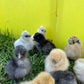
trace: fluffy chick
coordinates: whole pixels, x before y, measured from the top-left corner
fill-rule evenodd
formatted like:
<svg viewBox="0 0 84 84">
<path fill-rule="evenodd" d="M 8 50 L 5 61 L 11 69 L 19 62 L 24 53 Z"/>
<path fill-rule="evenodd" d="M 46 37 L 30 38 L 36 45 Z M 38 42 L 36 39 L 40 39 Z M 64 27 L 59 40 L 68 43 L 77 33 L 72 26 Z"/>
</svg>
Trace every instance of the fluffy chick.
<svg viewBox="0 0 84 84">
<path fill-rule="evenodd" d="M 23 47 L 25 46 L 20 45 L 18 47 L 17 45 L 14 51 L 14 57 L 10 60 L 9 61 L 6 66 L 6 68 L 5 68 L 8 75 L 10 79 L 14 80 L 15 82 L 15 84 L 17 84 L 17 80 L 20 78 L 24 77 L 25 76 L 29 73 L 31 68 L 31 64 L 28 58 L 27 57 L 26 51 L 27 52 L 25 48 Z"/>
<path fill-rule="evenodd" d="M 43 34 L 45 37 L 46 31 L 46 29 L 42 24 L 39 29 L 38 28 L 37 32 Z"/>
<path fill-rule="evenodd" d="M 46 29 L 42 24 L 37 31 L 39 33 L 43 34 L 45 38 L 46 36 Z M 36 43 L 38 42 L 34 41 L 34 45 L 38 44 Z M 34 34 L 30 37 L 33 39 L 34 35 Z"/>
<path fill-rule="evenodd" d="M 41 50 L 43 54 L 48 55 L 53 48 L 57 48 L 56 47 L 50 40 L 46 40 L 44 36 L 43 35 L 39 33 L 35 33 L 34 37 L 34 41 L 38 42 L 38 44 L 36 46 L 39 51 Z"/>
<path fill-rule="evenodd" d="M 71 36 L 68 40 L 68 44 L 65 46 L 65 51 L 67 55 L 67 57 L 73 60 L 75 60 L 81 57 L 82 57 L 82 50 L 83 52 L 82 48 L 82 44 L 80 40 L 75 36 Z"/>
<path fill-rule="evenodd" d="M 55 72 L 51 72 L 51 74 L 55 80 L 55 84 L 77 84 L 77 82 L 75 77 L 73 73 L 68 71 L 53 71 Z"/>
<path fill-rule="evenodd" d="M 45 36 L 43 37 L 47 37 L 45 35 L 47 31 L 46 30 L 46 29 L 42 24 L 37 31 L 39 33 L 43 34 Z M 31 37 L 32 39 L 34 35 L 32 35 Z"/>
<path fill-rule="evenodd" d="M 68 70 L 69 64 L 69 62 L 66 55 L 64 51 L 60 49 L 53 49 L 47 57 L 46 56 L 45 63 L 45 71 L 49 72 L 53 71 L 57 71 L 62 70 L 63 71 Z"/>
<path fill-rule="evenodd" d="M 28 33 L 30 32 L 24 31 L 21 33 L 21 37 L 17 40 L 14 42 L 14 47 L 19 46 L 17 45 L 21 45 L 25 47 L 27 51 L 31 50 L 33 48 L 34 44 L 33 40 L 31 39 L 31 35 Z"/>
<path fill-rule="evenodd" d="M 78 80 L 81 81 L 81 84 L 84 84 L 84 59 L 82 58 L 80 58 L 76 60 L 75 63 L 74 67 L 73 68 L 74 71 Z"/>
<path fill-rule="evenodd" d="M 75 36 L 71 36 L 68 40 L 68 44 L 75 44 L 76 43 L 81 44 L 81 43 L 80 39 Z"/>
<path fill-rule="evenodd" d="M 40 72 L 42 73 L 38 74 L 37 78 L 36 76 L 34 80 L 27 82 L 28 81 L 20 83 L 21 84 L 55 84 L 55 80 L 54 79 L 50 74 L 51 73 L 45 72 Z"/>
</svg>

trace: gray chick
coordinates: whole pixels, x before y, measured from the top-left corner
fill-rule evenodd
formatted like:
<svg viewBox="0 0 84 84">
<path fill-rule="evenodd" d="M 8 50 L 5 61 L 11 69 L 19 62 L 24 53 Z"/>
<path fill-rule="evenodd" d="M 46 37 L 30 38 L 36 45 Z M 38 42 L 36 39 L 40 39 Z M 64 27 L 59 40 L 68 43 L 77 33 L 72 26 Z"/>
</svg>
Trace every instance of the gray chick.
<svg viewBox="0 0 84 84">
<path fill-rule="evenodd" d="M 6 66 L 6 68 L 5 68 L 8 75 L 10 79 L 14 80 L 15 82 L 15 84 L 17 84 L 19 79 L 19 78 L 23 78 L 25 76 L 29 73 L 31 68 L 31 64 L 28 58 L 27 57 L 27 52 L 25 48 L 23 47 L 25 46 L 20 45 L 16 47 L 14 51 L 14 57 L 11 59 L 9 61 Z"/>
<path fill-rule="evenodd" d="M 68 71 L 53 71 L 55 72 L 51 72 L 52 77 L 55 79 L 55 84 L 77 84 L 76 78 L 75 77 L 73 73 Z"/>
</svg>

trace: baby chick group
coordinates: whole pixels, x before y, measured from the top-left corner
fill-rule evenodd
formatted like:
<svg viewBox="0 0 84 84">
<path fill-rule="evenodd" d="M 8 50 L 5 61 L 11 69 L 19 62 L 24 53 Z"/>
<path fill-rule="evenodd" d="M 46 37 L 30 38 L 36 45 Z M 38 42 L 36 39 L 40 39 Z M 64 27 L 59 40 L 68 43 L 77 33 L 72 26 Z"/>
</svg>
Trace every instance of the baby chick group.
<svg viewBox="0 0 84 84">
<path fill-rule="evenodd" d="M 5 68 L 7 73 L 9 77 L 9 78 L 13 80 L 15 84 L 77 84 L 77 80 L 81 81 L 80 82 L 80 84 L 84 84 L 84 59 L 80 57 L 82 57 L 82 51 L 83 53 L 82 46 L 82 42 L 75 36 L 71 36 L 68 40 L 68 44 L 65 46 L 64 51 L 61 49 L 56 48 L 56 47 L 50 40 L 46 39 L 46 28 L 44 26 L 40 26 L 36 33 L 31 36 L 28 31 L 23 31 L 20 38 L 14 42 L 14 56 L 10 59 Z M 36 46 L 37 50 L 42 52 L 42 54 L 47 55 L 47 56 L 44 62 L 45 64 L 45 69 L 44 71 L 39 73 L 33 80 L 29 81 L 21 82 L 19 83 L 18 81 L 19 79 L 24 77 L 29 74 L 30 71 L 32 66 L 30 60 L 28 58 L 28 51 L 33 49 L 34 46 Z M 73 68 L 74 72 L 74 73 L 69 71 L 68 72 L 69 65 L 70 67 L 69 59 L 71 60 L 75 60 L 75 64 Z M 75 73 L 75 75 L 73 74 Z"/>
</svg>

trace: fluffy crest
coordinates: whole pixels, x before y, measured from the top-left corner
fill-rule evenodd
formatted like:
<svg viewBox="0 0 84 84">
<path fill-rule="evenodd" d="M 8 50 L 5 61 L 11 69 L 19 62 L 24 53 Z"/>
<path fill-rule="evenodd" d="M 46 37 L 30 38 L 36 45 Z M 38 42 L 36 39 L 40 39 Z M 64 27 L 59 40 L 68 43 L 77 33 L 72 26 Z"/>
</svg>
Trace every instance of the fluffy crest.
<svg viewBox="0 0 84 84">
<path fill-rule="evenodd" d="M 53 49 L 50 53 L 49 55 L 51 60 L 52 60 L 53 63 L 58 63 L 63 57 L 64 55 L 66 58 L 66 55 L 64 51 L 60 49 Z"/>
<path fill-rule="evenodd" d="M 25 30 L 21 33 L 21 36 L 30 35 L 30 33 Z"/>
<path fill-rule="evenodd" d="M 71 44 L 75 44 L 76 43 L 80 44 L 81 43 L 79 39 L 75 36 L 71 36 L 68 40 L 68 43 Z"/>
<path fill-rule="evenodd" d="M 30 33 L 25 30 L 21 33 L 21 39 L 25 39 L 23 40 L 27 41 L 31 39 L 30 37 L 31 37 Z"/>
<path fill-rule="evenodd" d="M 38 32 L 43 34 L 43 36 L 46 32 L 46 29 L 42 24 L 37 31 Z"/>
</svg>

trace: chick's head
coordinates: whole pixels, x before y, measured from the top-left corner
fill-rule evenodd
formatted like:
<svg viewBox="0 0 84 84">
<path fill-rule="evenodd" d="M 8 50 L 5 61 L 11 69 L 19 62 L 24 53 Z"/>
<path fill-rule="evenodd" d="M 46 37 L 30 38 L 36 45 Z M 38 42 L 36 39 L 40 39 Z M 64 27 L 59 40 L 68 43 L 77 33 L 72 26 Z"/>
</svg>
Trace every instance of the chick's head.
<svg viewBox="0 0 84 84">
<path fill-rule="evenodd" d="M 36 41 L 40 43 L 40 42 L 44 42 L 45 41 L 45 37 L 41 34 L 39 33 L 35 33 L 34 37 L 34 41 Z"/>
<path fill-rule="evenodd" d="M 19 84 L 55 84 L 55 80 L 54 79 L 50 74 L 51 73 L 46 72 L 42 72 L 38 74 L 39 75 L 35 77 L 32 81 L 27 81 Z"/>
<path fill-rule="evenodd" d="M 80 40 L 75 36 L 71 36 L 68 40 L 69 45 L 70 44 L 74 44 L 76 43 L 80 44 Z"/>
<path fill-rule="evenodd" d="M 60 61 L 62 61 L 60 60 L 64 57 L 62 57 L 63 51 L 59 49 L 53 49 L 50 53 L 49 55 L 52 62 L 54 64 L 58 63 Z"/>
<path fill-rule="evenodd" d="M 51 73 L 46 72 L 42 72 L 32 81 L 35 82 L 38 84 L 54 84 L 55 82 L 53 78 L 50 74 Z"/>
<path fill-rule="evenodd" d="M 26 57 L 26 53 L 27 53 L 26 49 L 23 47 L 25 46 L 20 45 L 16 46 L 16 47 L 14 51 L 14 57 L 18 59 L 20 59 Z"/>
<path fill-rule="evenodd" d="M 80 58 L 76 60 L 75 63 L 76 64 L 83 64 L 84 66 L 84 59 L 82 58 Z"/>
<path fill-rule="evenodd" d="M 37 31 L 38 33 L 42 33 L 44 36 L 46 32 L 46 29 L 43 25 L 41 26 L 40 27 Z"/>
<path fill-rule="evenodd" d="M 21 33 L 21 37 L 22 39 L 27 41 L 31 39 L 31 34 L 30 36 L 29 32 L 27 32 L 26 30 Z"/>
</svg>

